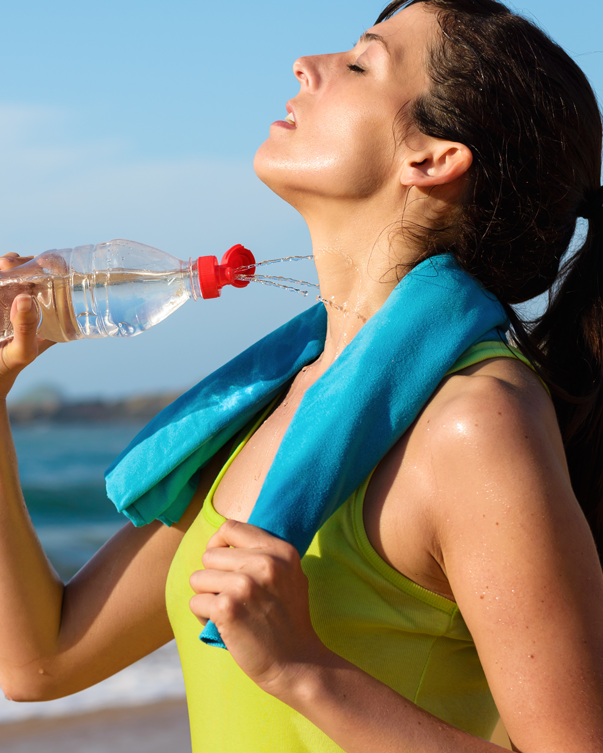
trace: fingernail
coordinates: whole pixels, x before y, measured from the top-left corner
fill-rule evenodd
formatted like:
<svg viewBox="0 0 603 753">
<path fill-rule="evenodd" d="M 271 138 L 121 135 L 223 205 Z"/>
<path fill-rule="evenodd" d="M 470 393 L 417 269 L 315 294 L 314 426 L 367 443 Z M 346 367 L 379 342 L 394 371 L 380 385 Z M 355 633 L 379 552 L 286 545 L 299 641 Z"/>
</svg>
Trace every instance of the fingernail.
<svg viewBox="0 0 603 753">
<path fill-rule="evenodd" d="M 17 299 L 17 310 L 20 312 L 25 312 L 30 310 L 32 305 L 32 298 L 29 296 L 22 296 Z"/>
</svg>

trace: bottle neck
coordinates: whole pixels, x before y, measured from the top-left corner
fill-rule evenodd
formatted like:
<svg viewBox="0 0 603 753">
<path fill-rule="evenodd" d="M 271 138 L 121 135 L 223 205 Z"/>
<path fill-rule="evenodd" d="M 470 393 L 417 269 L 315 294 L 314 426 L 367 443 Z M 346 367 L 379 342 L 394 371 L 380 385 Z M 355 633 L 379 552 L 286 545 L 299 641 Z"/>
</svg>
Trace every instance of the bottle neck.
<svg viewBox="0 0 603 753">
<path fill-rule="evenodd" d="M 185 262 L 181 262 L 181 269 L 186 268 L 188 276 L 190 294 L 194 300 L 201 298 L 206 299 L 220 297 L 221 290 L 225 285 L 230 285 L 236 288 L 243 288 L 249 284 L 249 280 L 237 276 L 237 269 L 244 269 L 248 275 L 253 275 L 255 260 L 252 253 L 239 244 L 229 249 L 224 255 L 220 264 L 216 256 L 202 256 L 196 259 L 190 258 L 187 268 Z"/>
<path fill-rule="evenodd" d="M 195 301 L 202 297 L 197 262 L 197 258 L 190 258 L 188 262 L 181 262 L 181 270 L 183 273 L 183 277 L 188 280 L 190 295 Z"/>
</svg>

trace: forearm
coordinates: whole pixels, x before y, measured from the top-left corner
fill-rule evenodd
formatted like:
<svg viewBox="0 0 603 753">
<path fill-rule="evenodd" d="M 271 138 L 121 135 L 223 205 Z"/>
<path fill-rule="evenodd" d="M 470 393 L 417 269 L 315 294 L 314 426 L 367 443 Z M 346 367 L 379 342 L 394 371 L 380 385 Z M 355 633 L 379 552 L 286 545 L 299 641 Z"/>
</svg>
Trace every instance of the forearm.
<svg viewBox="0 0 603 753">
<path fill-rule="evenodd" d="M 329 652 L 319 666 L 305 667 L 299 670 L 292 679 L 283 681 L 284 688 L 275 693 L 280 699 L 303 715 L 324 732 L 347 753 L 365 753 L 369 750 L 378 753 L 492 753 L 503 750 L 498 746 L 457 729 L 420 708 L 343 658 Z"/>
<path fill-rule="evenodd" d="M 21 682 L 20 675 L 45 672 L 45 659 L 51 656 L 56 647 L 61 619 L 63 584 L 49 562 L 38 540 L 24 502 L 19 480 L 17 461 L 5 401 L 0 402 L 0 669 L 0 677 L 5 693 L 11 695 L 11 689 Z"/>
</svg>

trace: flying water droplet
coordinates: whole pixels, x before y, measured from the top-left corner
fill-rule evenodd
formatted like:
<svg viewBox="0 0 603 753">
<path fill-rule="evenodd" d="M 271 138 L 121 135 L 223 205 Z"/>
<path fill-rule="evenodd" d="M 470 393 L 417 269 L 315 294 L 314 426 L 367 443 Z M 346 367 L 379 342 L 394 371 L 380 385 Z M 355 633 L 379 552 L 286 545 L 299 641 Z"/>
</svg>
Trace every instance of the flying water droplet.
<svg viewBox="0 0 603 753">
<path fill-rule="evenodd" d="M 269 260 L 258 262 L 252 265 L 242 266 L 235 269 L 235 273 L 242 272 L 249 269 L 254 269 L 260 266 L 273 264 L 283 262 L 295 261 L 302 260 L 313 260 L 314 257 L 311 255 L 306 256 L 295 256 L 285 257 L 278 259 L 273 260 Z"/>
<path fill-rule="evenodd" d="M 308 295 L 308 291 L 281 284 L 273 281 L 270 279 L 261 278 L 253 276 L 236 275 L 235 279 L 247 281 L 280 288 L 292 292 L 298 293 L 305 297 Z"/>
</svg>

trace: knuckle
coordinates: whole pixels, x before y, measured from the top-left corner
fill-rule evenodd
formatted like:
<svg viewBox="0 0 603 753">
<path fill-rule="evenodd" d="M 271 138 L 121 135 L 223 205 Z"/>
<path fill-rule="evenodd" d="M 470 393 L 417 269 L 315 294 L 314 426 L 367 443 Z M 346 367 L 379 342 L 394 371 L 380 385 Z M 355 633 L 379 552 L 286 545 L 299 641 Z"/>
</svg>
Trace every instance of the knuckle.
<svg viewBox="0 0 603 753">
<path fill-rule="evenodd" d="M 271 555 L 261 555 L 258 559 L 258 566 L 262 579 L 266 582 L 274 582 L 277 578 L 279 567 L 277 562 Z"/>
<path fill-rule="evenodd" d="M 215 612 L 215 618 L 219 621 L 230 622 L 236 619 L 240 608 L 240 602 L 230 594 L 222 594 L 216 599 Z"/>
<path fill-rule="evenodd" d="M 226 532 L 233 530 L 238 526 L 238 522 L 236 520 L 232 519 L 227 519 L 222 525 L 221 527 L 223 531 L 228 531 Z"/>
<path fill-rule="evenodd" d="M 235 581 L 234 592 L 237 598 L 243 601 L 246 601 L 251 599 L 255 589 L 255 583 L 251 577 L 240 572 L 237 576 Z"/>
<path fill-rule="evenodd" d="M 29 336 L 37 331 L 37 320 L 33 321 L 20 321 L 13 324 L 13 327 L 15 334 L 19 334 L 25 336 Z"/>
<path fill-rule="evenodd" d="M 289 565 L 295 565 L 300 562 L 299 554 L 296 548 L 291 544 L 287 542 L 283 542 L 282 559 Z"/>
</svg>

